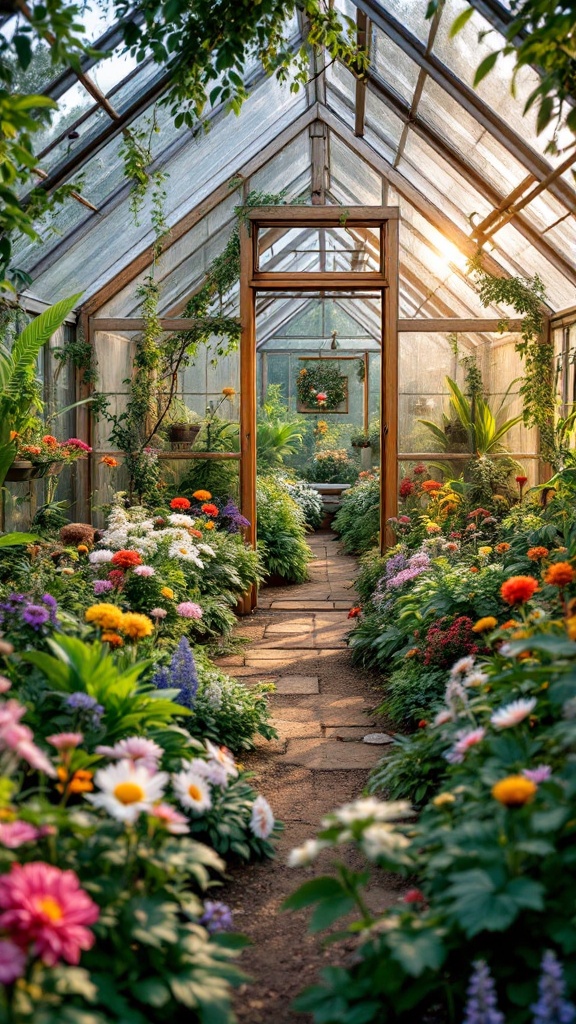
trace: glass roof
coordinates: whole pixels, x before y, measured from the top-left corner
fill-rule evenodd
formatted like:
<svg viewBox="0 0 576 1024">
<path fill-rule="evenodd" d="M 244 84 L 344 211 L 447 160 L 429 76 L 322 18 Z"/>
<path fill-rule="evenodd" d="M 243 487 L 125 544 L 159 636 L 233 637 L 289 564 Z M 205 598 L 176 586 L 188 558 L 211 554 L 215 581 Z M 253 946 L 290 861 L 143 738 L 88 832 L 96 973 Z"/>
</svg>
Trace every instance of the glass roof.
<svg viewBox="0 0 576 1024">
<path fill-rule="evenodd" d="M 209 113 L 210 130 L 206 135 L 175 128 L 166 107 L 158 103 L 166 79 L 151 59 L 136 66 L 115 29 L 109 0 L 88 0 L 83 9 L 87 39 L 107 38 L 112 56 L 98 64 L 88 60 L 85 70 L 113 110 L 95 99 L 71 70 L 39 67 L 40 86 L 59 98 L 59 110 L 37 140 L 38 163 L 51 186 L 72 181 L 94 211 L 72 198 L 54 213 L 50 233 L 42 246 L 21 240 L 15 262 L 32 276 L 31 294 L 49 302 L 83 288 L 85 301 L 107 288 L 99 315 L 132 316 L 140 311 L 135 290 L 150 271 L 149 264 L 132 273 L 129 267 L 153 242 L 148 205 L 134 224 L 120 151 L 125 127 L 144 128 L 154 113 L 159 130 L 152 135 L 153 166 L 167 174 L 167 221 L 176 232 L 155 268 L 162 315 L 178 315 L 228 238 L 239 198 L 236 176 L 243 178 L 243 190 L 286 191 L 285 202 L 312 202 L 312 182 L 323 181 L 321 200 L 332 204 L 400 205 L 400 288 L 402 317 L 480 317 L 505 315 L 505 309 L 483 309 L 466 271 L 466 258 L 475 247 L 475 231 L 498 206 L 510 207 L 509 195 L 520 186 L 523 195 L 545 178 L 548 186 L 520 210 L 489 225 L 484 249 L 504 273 L 542 276 L 553 311 L 576 303 L 576 192 L 571 171 L 547 181 L 565 155 L 548 151 L 552 133 L 535 134 L 534 114 L 521 116 L 526 99 L 538 81 L 538 71 L 527 68 L 517 77 L 515 97 L 510 94 L 510 65 L 504 61 L 473 90 L 473 73 L 481 58 L 502 43 L 496 26 L 511 18 L 506 3 L 471 0 L 479 8 L 454 40 L 449 28 L 468 0 L 447 0 L 432 21 L 426 19 L 427 0 L 336 0 L 337 7 L 355 20 L 359 9 L 368 16 L 371 62 L 364 88 L 347 69 L 335 63 L 297 94 L 253 66 L 248 72 L 249 97 L 239 117 L 216 108 Z M 303 267 L 314 259 L 313 237 L 304 232 L 297 247 Z M 276 267 L 289 266 L 293 253 L 279 240 L 270 255 Z M 314 121 L 325 122 L 325 144 L 314 145 L 309 130 Z M 267 337 L 275 338 L 282 319 L 277 302 Z M 228 310 L 238 309 L 236 288 L 223 303 Z M 362 327 L 370 337 L 378 327 L 378 315 Z M 291 306 L 294 315 L 306 305 L 304 298 Z M 237 189 L 227 194 L 224 186 L 234 179 Z M 289 29 L 294 42 L 299 36 L 296 22 Z M 567 141 L 561 134 L 555 140 L 560 151 Z M 183 233 L 178 227 L 186 217 L 190 224 Z"/>
</svg>

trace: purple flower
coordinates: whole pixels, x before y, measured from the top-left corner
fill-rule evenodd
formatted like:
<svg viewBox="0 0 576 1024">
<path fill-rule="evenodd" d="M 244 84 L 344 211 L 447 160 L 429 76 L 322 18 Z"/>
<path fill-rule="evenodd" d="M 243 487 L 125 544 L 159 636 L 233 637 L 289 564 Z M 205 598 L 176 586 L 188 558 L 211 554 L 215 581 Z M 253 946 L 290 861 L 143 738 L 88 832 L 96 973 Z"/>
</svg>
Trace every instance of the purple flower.
<svg viewBox="0 0 576 1024">
<path fill-rule="evenodd" d="M 57 600 L 50 593 L 45 593 L 41 598 L 42 603 L 48 607 L 51 625 L 57 626 L 57 619 L 56 614 L 58 606 Z"/>
<path fill-rule="evenodd" d="M 428 566 L 421 565 L 423 566 L 418 566 L 406 568 L 393 577 L 389 579 L 387 585 L 389 589 L 396 589 L 415 579 L 424 572 L 425 572 Z"/>
<path fill-rule="evenodd" d="M 233 501 L 229 500 L 222 510 L 221 515 L 221 519 L 227 519 L 226 528 L 230 533 L 237 533 L 242 528 L 250 526 L 250 522 L 241 514 L 238 508 Z"/>
<path fill-rule="evenodd" d="M 408 562 L 406 555 L 402 552 L 399 552 L 387 561 L 384 572 L 385 579 L 390 579 L 407 566 Z"/>
<path fill-rule="evenodd" d="M 101 595 L 112 590 L 114 585 L 111 581 L 107 580 L 96 580 L 93 585 L 94 594 L 97 596 Z"/>
<path fill-rule="evenodd" d="M 552 774 L 552 770 L 550 766 L 546 765 L 541 765 L 534 769 L 525 769 L 521 772 L 525 777 L 536 784 L 539 784 L 548 780 Z"/>
<path fill-rule="evenodd" d="M 38 630 L 49 621 L 50 615 L 47 609 L 39 605 L 29 604 L 22 612 L 22 621 L 36 630 Z"/>
<path fill-rule="evenodd" d="M 193 707 L 199 683 L 193 652 L 189 642 L 184 636 L 180 641 L 171 659 L 170 667 L 162 666 L 155 674 L 152 679 L 153 684 L 160 689 L 176 688 L 180 691 L 176 699 L 177 703 L 189 709 Z"/>
<path fill-rule="evenodd" d="M 94 728 L 99 726 L 105 711 L 104 707 L 92 696 L 84 692 L 79 691 L 73 693 L 66 697 L 65 702 L 66 706 L 70 709 L 78 712 L 80 719 L 84 719 L 88 725 Z"/>
<path fill-rule="evenodd" d="M 474 970 L 470 980 L 467 995 L 468 996 L 463 1024 L 506 1024 L 503 1014 L 498 1010 L 494 980 L 485 961 L 479 960 L 473 963 Z"/>
<path fill-rule="evenodd" d="M 203 924 L 209 933 L 231 930 L 233 926 L 233 917 L 230 908 L 224 903 L 220 901 L 211 901 L 207 900 L 204 904 L 204 913 L 200 919 L 200 923 Z"/>
<path fill-rule="evenodd" d="M 532 1005 L 531 1009 L 534 1014 L 533 1024 L 572 1024 L 576 1019 L 576 1007 L 564 998 L 566 986 L 562 966 L 553 951 L 547 950 L 544 954 L 541 967 L 542 971 L 539 983 L 539 998 L 536 1004 Z"/>
</svg>

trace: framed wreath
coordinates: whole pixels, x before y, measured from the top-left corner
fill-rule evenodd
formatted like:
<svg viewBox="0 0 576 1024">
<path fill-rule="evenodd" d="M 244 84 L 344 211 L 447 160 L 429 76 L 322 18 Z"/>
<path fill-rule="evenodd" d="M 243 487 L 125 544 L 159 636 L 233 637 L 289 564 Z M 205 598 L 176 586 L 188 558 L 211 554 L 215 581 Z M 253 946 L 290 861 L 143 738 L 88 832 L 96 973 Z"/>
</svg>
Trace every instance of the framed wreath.
<svg viewBox="0 0 576 1024">
<path fill-rule="evenodd" d="M 337 359 L 332 359 L 328 357 L 309 361 L 298 371 L 297 380 L 298 411 L 303 413 L 332 412 L 348 412 L 348 378 L 342 375 L 339 369 Z"/>
</svg>

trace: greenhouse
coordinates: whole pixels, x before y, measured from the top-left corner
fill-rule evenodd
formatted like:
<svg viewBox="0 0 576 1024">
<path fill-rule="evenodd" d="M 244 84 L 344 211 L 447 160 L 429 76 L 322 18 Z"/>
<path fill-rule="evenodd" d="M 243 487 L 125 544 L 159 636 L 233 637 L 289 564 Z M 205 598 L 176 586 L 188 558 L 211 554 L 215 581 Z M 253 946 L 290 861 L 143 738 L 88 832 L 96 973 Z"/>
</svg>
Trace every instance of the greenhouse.
<svg viewBox="0 0 576 1024">
<path fill-rule="evenodd" d="M 545 0 L 272 0 L 252 5 L 206 0 L 51 0 L 46 5 L 11 0 L 0 9 L 0 1021 L 9 1024 L 386 1024 L 564 1024 L 576 1020 L 574 833 L 576 825 L 576 76 L 573 10 Z"/>
</svg>

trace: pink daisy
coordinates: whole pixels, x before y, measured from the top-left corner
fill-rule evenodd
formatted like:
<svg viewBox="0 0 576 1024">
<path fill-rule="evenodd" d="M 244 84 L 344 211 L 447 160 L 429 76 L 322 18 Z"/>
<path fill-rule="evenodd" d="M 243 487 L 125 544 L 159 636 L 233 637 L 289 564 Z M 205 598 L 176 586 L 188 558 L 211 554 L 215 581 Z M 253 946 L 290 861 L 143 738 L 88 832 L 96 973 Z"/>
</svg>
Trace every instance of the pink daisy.
<svg viewBox="0 0 576 1024">
<path fill-rule="evenodd" d="M 552 770 L 550 766 L 546 765 L 541 765 L 534 769 L 526 769 L 522 770 L 522 775 L 537 785 L 548 780 L 552 774 Z"/>
<path fill-rule="evenodd" d="M 133 763 L 144 766 L 151 772 L 155 772 L 164 753 L 164 749 L 152 740 L 142 737 L 134 736 L 120 740 L 113 746 L 96 746 L 96 753 L 110 758 L 117 761 L 127 759 Z"/>
<path fill-rule="evenodd" d="M 34 953 L 51 967 L 61 960 L 78 965 L 82 950 L 90 949 L 95 941 L 94 935 L 86 926 L 96 922 L 100 914 L 99 908 L 80 886 L 78 878 L 73 871 L 64 871 L 42 862 L 34 862 L 23 865 L 13 864 L 9 873 L 0 877 L 0 928 L 6 929 L 20 947 L 32 946 Z"/>
<path fill-rule="evenodd" d="M 189 832 L 188 820 L 185 815 L 178 812 L 171 805 L 164 803 L 158 803 L 149 812 L 150 817 L 155 818 L 165 826 L 167 831 L 172 834 L 185 834 Z"/>
<path fill-rule="evenodd" d="M 526 699 L 521 698 L 503 707 L 494 713 L 491 717 L 491 724 L 500 729 L 513 727 L 519 724 L 527 718 L 532 712 L 535 707 L 537 702 L 535 698 Z"/>
<path fill-rule="evenodd" d="M 77 747 L 83 742 L 84 738 L 83 734 L 79 732 L 62 732 L 64 733 L 54 734 L 48 737 L 47 738 L 47 742 L 54 746 L 58 751 L 68 751 Z"/>
<path fill-rule="evenodd" d="M 456 742 L 451 750 L 446 755 L 446 760 L 453 764 L 457 764 L 462 763 L 468 750 L 482 741 L 485 735 L 485 729 L 480 727 L 475 729 L 460 731 L 456 734 Z"/>
<path fill-rule="evenodd" d="M 154 576 L 156 571 L 152 566 L 146 565 L 139 565 L 134 568 L 133 572 L 137 575 L 143 577 L 150 577 Z"/>
<path fill-rule="evenodd" d="M 182 602 L 177 605 L 176 610 L 181 617 L 192 619 L 201 619 L 203 615 L 203 610 L 199 605 L 193 602 Z"/>
<path fill-rule="evenodd" d="M 41 831 L 31 824 L 20 820 L 0 823 L 0 845 L 10 849 L 16 849 L 25 843 L 33 841 L 40 837 Z"/>
</svg>

